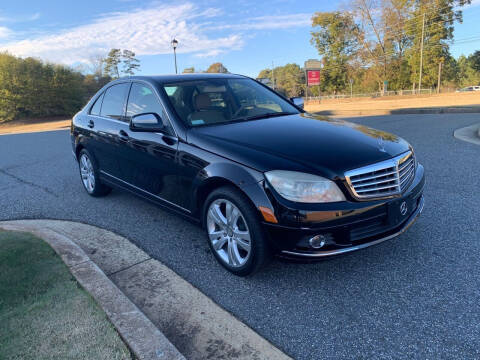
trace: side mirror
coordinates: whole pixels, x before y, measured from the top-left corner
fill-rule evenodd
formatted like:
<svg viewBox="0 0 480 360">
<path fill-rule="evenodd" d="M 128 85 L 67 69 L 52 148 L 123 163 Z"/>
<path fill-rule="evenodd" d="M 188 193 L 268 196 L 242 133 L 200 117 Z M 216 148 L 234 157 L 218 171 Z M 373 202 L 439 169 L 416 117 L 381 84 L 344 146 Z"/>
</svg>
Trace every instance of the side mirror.
<svg viewBox="0 0 480 360">
<path fill-rule="evenodd" d="M 290 101 L 296 106 L 302 109 L 303 109 L 303 107 L 305 103 L 303 100 L 303 98 L 297 97 L 293 97 L 295 98 L 290 98 Z"/>
<path fill-rule="evenodd" d="M 143 113 L 132 116 L 129 127 L 131 131 L 146 132 L 163 132 L 165 129 L 161 117 L 156 113 Z"/>
<path fill-rule="evenodd" d="M 304 109 L 304 99 L 301 97 L 294 97 L 290 98 L 291 102 L 298 107 L 302 109 Z"/>
</svg>

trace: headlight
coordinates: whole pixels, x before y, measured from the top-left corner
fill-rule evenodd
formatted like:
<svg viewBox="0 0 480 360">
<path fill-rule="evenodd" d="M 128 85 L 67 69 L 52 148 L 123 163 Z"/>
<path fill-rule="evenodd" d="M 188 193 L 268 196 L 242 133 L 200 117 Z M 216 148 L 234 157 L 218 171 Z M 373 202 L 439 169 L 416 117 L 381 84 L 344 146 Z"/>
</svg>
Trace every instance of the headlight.
<svg viewBox="0 0 480 360">
<path fill-rule="evenodd" d="M 334 182 L 319 176 L 305 173 L 279 170 L 273 170 L 265 173 L 267 180 L 278 193 L 284 198 L 295 202 L 306 203 L 322 203 L 344 201 L 346 200 L 343 194 Z"/>
</svg>

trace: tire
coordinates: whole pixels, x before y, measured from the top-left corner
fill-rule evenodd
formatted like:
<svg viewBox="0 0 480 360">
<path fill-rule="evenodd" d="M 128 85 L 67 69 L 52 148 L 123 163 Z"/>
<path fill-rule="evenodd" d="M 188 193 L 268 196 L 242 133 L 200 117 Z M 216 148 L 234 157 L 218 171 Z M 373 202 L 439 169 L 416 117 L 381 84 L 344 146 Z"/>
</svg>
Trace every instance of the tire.
<svg viewBox="0 0 480 360">
<path fill-rule="evenodd" d="M 104 196 L 110 193 L 112 189 L 104 184 L 100 181 L 98 165 L 94 157 L 90 154 L 88 150 L 82 149 L 79 153 L 78 157 L 78 161 L 81 180 L 84 188 L 88 194 L 94 197 L 99 197 Z"/>
<path fill-rule="evenodd" d="M 271 253 L 266 236 L 261 226 L 256 210 L 245 195 L 235 188 L 227 186 L 214 190 L 206 199 L 203 209 L 203 225 L 206 232 L 208 243 L 217 261 L 225 268 L 232 273 L 239 276 L 247 276 L 255 273 L 271 259 Z M 230 223 L 227 219 L 227 206 L 230 212 Z M 220 211 L 221 217 L 217 212 Z"/>
</svg>

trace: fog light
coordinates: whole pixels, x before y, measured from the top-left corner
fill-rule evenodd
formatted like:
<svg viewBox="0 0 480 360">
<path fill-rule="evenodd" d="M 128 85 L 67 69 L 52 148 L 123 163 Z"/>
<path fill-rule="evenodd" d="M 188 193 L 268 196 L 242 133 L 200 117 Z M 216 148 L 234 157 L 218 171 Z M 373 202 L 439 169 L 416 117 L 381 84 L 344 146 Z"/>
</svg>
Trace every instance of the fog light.
<svg viewBox="0 0 480 360">
<path fill-rule="evenodd" d="M 312 248 L 319 249 L 323 247 L 326 243 L 328 239 L 328 237 L 324 235 L 317 235 L 309 239 L 309 244 Z"/>
</svg>

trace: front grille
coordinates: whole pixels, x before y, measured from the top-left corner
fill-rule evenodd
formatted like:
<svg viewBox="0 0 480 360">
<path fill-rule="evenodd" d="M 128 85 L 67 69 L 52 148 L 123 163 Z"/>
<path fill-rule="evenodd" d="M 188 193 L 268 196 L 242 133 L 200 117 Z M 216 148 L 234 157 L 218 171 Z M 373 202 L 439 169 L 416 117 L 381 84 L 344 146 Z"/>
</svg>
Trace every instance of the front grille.
<svg viewBox="0 0 480 360">
<path fill-rule="evenodd" d="M 384 161 L 361 168 L 349 171 L 345 173 L 345 177 L 352 193 L 357 199 L 367 199 L 380 198 L 397 195 L 403 193 L 410 184 L 414 177 L 415 171 L 415 161 L 413 153 L 410 151 L 406 153 L 389 160 Z"/>
</svg>

